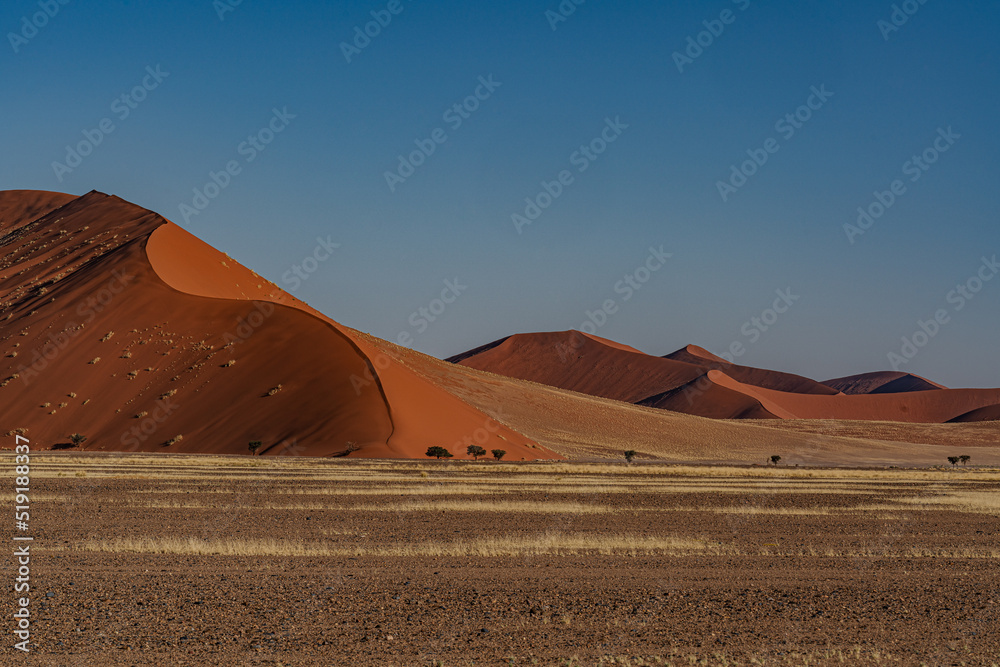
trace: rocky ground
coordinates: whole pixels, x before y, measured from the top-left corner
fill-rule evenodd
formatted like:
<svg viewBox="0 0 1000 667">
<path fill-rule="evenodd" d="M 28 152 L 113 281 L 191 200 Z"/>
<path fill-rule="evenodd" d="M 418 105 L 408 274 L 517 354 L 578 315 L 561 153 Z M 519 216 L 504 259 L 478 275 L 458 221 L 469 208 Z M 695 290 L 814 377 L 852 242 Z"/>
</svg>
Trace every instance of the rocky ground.
<svg viewBox="0 0 1000 667">
<path fill-rule="evenodd" d="M 26 657 L 4 641 L 0 662 L 15 665 L 353 665 L 868 664 L 987 665 L 1000 663 L 1000 532 L 997 519 L 1000 473 L 979 471 L 836 471 L 708 469 L 568 464 L 520 465 L 295 461 L 250 461 L 238 458 L 48 455 L 32 467 L 32 652 Z M 12 593 L 7 595 L 5 613 L 13 613 Z"/>
</svg>

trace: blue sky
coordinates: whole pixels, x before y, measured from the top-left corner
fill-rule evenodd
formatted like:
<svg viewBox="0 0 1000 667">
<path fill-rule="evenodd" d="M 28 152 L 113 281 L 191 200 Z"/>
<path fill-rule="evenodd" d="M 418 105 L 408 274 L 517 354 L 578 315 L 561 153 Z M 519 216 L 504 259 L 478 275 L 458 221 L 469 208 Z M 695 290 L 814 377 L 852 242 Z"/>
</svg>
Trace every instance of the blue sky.
<svg viewBox="0 0 1000 667">
<path fill-rule="evenodd" d="M 692 342 L 719 353 L 736 348 L 738 362 L 826 378 L 891 367 L 890 353 L 900 355 L 899 368 L 954 386 L 999 386 L 1000 280 L 988 260 L 1000 252 L 997 109 L 1000 6 L 968 2 L 845 2 L 729 0 L 689 2 L 393 2 L 285 3 L 213 1 L 69 3 L 15 1 L 0 10 L 6 121 L 0 129 L 0 187 L 85 192 L 96 188 L 155 210 L 347 325 L 444 357 L 511 333 L 579 328 L 589 320 L 597 334 L 661 355 Z M 292 273 L 318 246 L 317 238 L 340 245 L 303 280 Z M 889 205 L 867 228 L 848 233 L 861 207 L 880 213 L 876 193 Z M 430 153 L 402 180 L 399 157 L 420 149 Z M 70 171 L 66 148 L 101 139 Z M 547 207 L 529 224 L 514 224 L 538 196 Z M 213 172 L 226 186 L 197 203 Z M 671 258 L 641 268 L 660 246 Z M 723 187 L 735 168 L 750 174 Z M 777 289 L 793 296 L 774 310 Z M 925 150 L 934 163 L 914 166 Z M 208 204 L 192 216 L 181 207 Z M 236 175 L 219 176 L 232 161 Z"/>
</svg>

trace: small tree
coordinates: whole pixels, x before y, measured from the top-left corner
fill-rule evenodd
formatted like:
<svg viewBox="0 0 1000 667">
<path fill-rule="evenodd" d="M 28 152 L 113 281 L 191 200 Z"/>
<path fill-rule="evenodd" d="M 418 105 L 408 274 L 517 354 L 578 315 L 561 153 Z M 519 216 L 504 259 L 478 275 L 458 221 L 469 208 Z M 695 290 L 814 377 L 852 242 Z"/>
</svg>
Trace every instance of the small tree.
<svg viewBox="0 0 1000 667">
<path fill-rule="evenodd" d="M 450 458 L 454 456 L 446 448 L 438 446 L 430 446 L 426 452 L 426 456 L 430 457 L 434 457 L 439 460 L 442 458 Z"/>
<path fill-rule="evenodd" d="M 494 449 L 490 451 L 494 457 L 496 461 L 500 461 L 504 457 L 507 452 L 501 449 Z"/>
<path fill-rule="evenodd" d="M 467 454 L 473 456 L 474 460 L 478 461 L 478 457 L 486 454 L 486 450 L 478 445 L 470 445 L 467 449 Z"/>
<path fill-rule="evenodd" d="M 248 448 L 252 456 L 255 456 L 263 443 L 259 440 L 249 442 Z"/>
<path fill-rule="evenodd" d="M 959 461 L 960 460 L 958 456 L 950 456 L 946 458 L 954 467 Z"/>
<path fill-rule="evenodd" d="M 627 463 L 631 463 L 634 458 L 635 458 L 636 454 L 636 450 L 624 450 L 624 456 L 627 462 Z"/>
<path fill-rule="evenodd" d="M 971 457 L 968 455 L 961 455 L 959 458 L 963 466 L 967 464 Z"/>
<path fill-rule="evenodd" d="M 75 433 L 69 436 L 68 436 L 70 440 L 74 446 L 81 446 L 87 439 L 87 437 L 82 435 L 78 433 Z"/>
<path fill-rule="evenodd" d="M 773 465 L 777 465 L 780 461 L 782 457 L 779 455 L 771 455 L 770 460 Z"/>
</svg>

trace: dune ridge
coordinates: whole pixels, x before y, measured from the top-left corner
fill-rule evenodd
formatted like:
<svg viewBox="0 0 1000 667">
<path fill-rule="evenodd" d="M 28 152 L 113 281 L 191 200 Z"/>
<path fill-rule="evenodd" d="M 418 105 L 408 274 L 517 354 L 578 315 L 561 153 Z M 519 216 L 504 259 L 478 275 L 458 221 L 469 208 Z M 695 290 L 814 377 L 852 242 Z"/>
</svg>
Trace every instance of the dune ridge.
<svg viewBox="0 0 1000 667">
<path fill-rule="evenodd" d="M 250 440 L 262 440 L 264 454 L 422 458 L 428 445 L 446 445 L 457 458 L 465 458 L 467 442 L 506 449 L 511 460 L 559 457 L 397 364 L 372 342 L 354 340 L 356 335 L 160 216 L 117 198 L 95 192 L 76 198 L 66 195 L 17 192 L 0 196 L 5 260 L 0 290 L 8 313 L 0 339 L 8 351 L 0 366 L 4 381 L 0 420 L 55 445 L 75 431 L 88 435 L 87 447 L 101 450 L 245 453 Z"/>
<path fill-rule="evenodd" d="M 586 394 L 666 410 L 719 419 L 824 419 L 943 423 L 969 413 L 968 419 L 981 419 L 993 412 L 974 413 L 1000 402 L 1000 389 L 950 389 L 910 373 L 876 372 L 835 379 L 823 383 L 795 374 L 734 364 L 693 344 L 658 358 L 630 348 L 627 353 L 603 340 L 571 331 L 511 335 L 492 344 L 449 358 L 453 363 Z"/>
</svg>

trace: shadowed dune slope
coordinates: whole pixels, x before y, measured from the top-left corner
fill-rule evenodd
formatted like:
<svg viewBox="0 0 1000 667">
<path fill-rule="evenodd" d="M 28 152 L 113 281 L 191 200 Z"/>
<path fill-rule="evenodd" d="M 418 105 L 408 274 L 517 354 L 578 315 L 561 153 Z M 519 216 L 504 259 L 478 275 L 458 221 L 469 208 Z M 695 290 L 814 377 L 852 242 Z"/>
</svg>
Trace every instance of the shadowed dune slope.
<svg viewBox="0 0 1000 667">
<path fill-rule="evenodd" d="M 633 403 L 652 395 L 685 385 L 703 374 L 703 369 L 692 364 L 647 355 L 637 350 L 576 331 L 564 331 L 513 335 L 487 347 L 475 355 L 459 355 L 450 359 L 468 367 L 601 397 Z"/>
<path fill-rule="evenodd" d="M 791 418 L 792 415 L 779 406 L 771 404 L 766 405 L 759 399 L 744 391 L 727 387 L 711 380 L 712 374 L 719 371 L 710 371 L 694 381 L 674 390 L 650 397 L 637 403 L 644 406 L 716 419 L 778 419 Z"/>
<path fill-rule="evenodd" d="M 845 394 L 896 393 L 937 389 L 944 389 L 945 387 L 921 377 L 904 372 L 886 371 L 878 371 L 829 380 L 821 383 Z"/>
<path fill-rule="evenodd" d="M 77 198 L 71 195 L 51 192 L 14 190 L 12 191 L 0 191 L 0 230 L 6 234 L 15 228 L 31 222 L 68 203 Z"/>
<path fill-rule="evenodd" d="M 5 193 L 0 200 L 4 212 L 0 288 L 6 315 L 0 326 L 0 423 L 24 431 L 39 448 L 65 441 L 68 434 L 78 431 L 88 437 L 86 448 L 99 450 L 246 453 L 248 441 L 261 439 L 268 454 L 340 455 L 357 446 L 354 456 L 422 457 L 428 445 L 445 445 L 463 459 L 465 438 L 479 437 L 485 447 L 503 445 L 511 459 L 556 457 L 520 434 L 494 424 L 487 415 L 403 367 L 380 369 L 378 344 L 354 341 L 355 332 L 329 320 L 160 216 L 114 197 L 94 192 L 76 199 L 42 193 Z M 491 424 L 484 437 L 476 430 Z"/>
<path fill-rule="evenodd" d="M 730 377 L 742 383 L 778 391 L 827 395 L 837 394 L 837 390 L 809 378 L 793 374 L 734 364 L 714 355 L 695 345 L 690 345 L 664 357 L 699 365 L 707 372 L 713 370 L 721 371 Z"/>
<path fill-rule="evenodd" d="M 1000 389 L 939 389 L 898 393 L 823 396 L 780 392 L 740 383 L 720 372 L 714 371 L 709 374 L 712 381 L 725 387 L 748 394 L 760 401 L 765 408 L 774 413 L 779 408 L 786 413 L 785 418 L 808 419 L 868 420 L 927 423 L 944 423 L 971 410 L 1000 403 Z"/>
<path fill-rule="evenodd" d="M 1000 421 L 1000 404 L 995 404 L 969 411 L 950 420 L 951 423 L 974 422 L 979 422 Z M 1000 442 L 1000 436 L 996 439 Z"/>
</svg>

